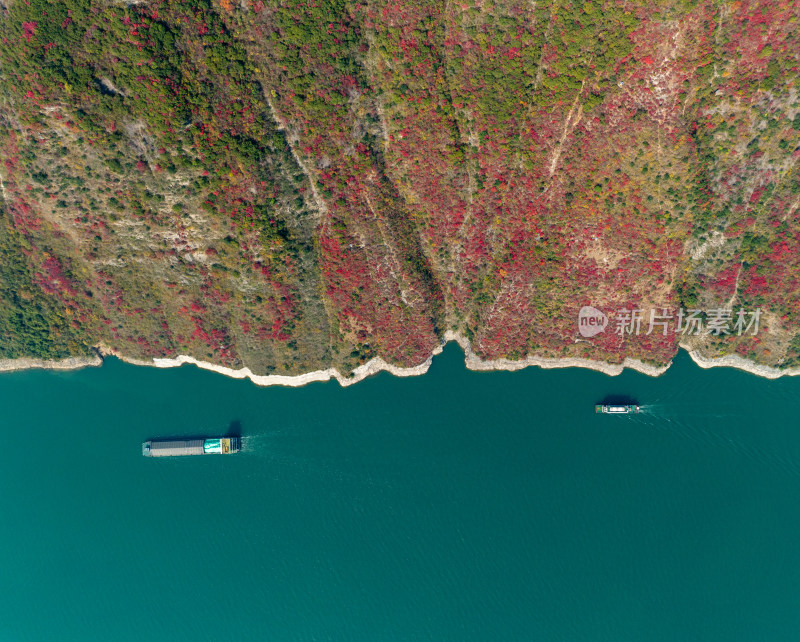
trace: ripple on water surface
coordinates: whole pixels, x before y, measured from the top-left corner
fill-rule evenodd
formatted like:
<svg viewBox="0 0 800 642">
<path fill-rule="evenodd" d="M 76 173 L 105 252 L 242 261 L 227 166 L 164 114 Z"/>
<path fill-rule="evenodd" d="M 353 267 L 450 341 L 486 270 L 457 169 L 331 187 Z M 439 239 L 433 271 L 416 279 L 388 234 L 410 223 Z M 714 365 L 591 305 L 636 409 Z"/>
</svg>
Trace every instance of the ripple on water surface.
<svg viewBox="0 0 800 642">
<path fill-rule="evenodd" d="M 69 373 L 19 373 L 0 376 L 7 446 L 0 451 L 0 586 L 0 639 L 487 640 L 491 639 L 708 640 L 791 639 L 800 626 L 797 598 L 800 470 L 800 434 L 795 428 L 800 402 L 800 380 L 766 381 L 734 370 L 699 370 L 682 354 L 666 375 L 655 379 L 629 372 L 614 378 L 583 370 L 476 373 L 463 369 L 463 354 L 450 345 L 424 377 L 401 379 L 382 374 L 345 390 L 331 382 L 298 389 L 260 388 L 189 367 L 171 370 L 137 368 L 109 360 L 102 368 Z M 241 431 L 244 449 L 235 457 L 141 458 L 139 442 L 151 437 L 222 434 Z M 612 395 L 627 395 L 641 403 L 645 413 L 617 417 L 595 416 L 593 404 Z"/>
</svg>

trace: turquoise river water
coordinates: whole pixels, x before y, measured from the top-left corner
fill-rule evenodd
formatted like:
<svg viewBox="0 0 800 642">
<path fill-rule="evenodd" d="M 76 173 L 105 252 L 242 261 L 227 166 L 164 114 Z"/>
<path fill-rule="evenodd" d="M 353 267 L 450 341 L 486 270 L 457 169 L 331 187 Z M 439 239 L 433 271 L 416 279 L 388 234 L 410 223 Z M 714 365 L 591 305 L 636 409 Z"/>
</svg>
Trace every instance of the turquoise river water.
<svg viewBox="0 0 800 642">
<path fill-rule="evenodd" d="M 110 358 L 103 367 L 69 372 L 30 371 L 0 375 L 3 446 L 0 450 L 0 640 L 456 640 L 667 640 L 798 640 L 800 626 L 800 379 L 769 381 L 731 369 L 699 370 L 683 352 L 668 373 L 656 379 L 628 371 L 617 378 L 579 369 L 478 373 L 465 370 L 461 351 L 451 343 L 424 377 L 396 378 L 384 373 L 344 390 L 334 381 L 297 389 L 260 387 L 189 367 L 166 370 L 130 366 Z M 159 460 L 142 458 L 140 443 L 150 437 L 217 434 L 240 430 L 245 445 L 243 454 Z M 593 405 L 610 395 L 630 395 L 646 410 L 637 416 L 595 416 Z"/>
</svg>

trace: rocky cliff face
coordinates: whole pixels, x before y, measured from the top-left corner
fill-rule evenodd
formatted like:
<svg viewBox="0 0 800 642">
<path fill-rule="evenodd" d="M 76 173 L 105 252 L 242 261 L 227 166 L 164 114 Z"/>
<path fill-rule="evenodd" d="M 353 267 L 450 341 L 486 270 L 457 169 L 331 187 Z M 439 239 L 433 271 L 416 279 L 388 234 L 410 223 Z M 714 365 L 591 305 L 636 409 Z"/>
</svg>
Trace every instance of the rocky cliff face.
<svg viewBox="0 0 800 642">
<path fill-rule="evenodd" d="M 55 358 L 85 354 L 98 342 L 135 358 L 181 355 L 277 375 L 333 367 L 345 372 L 376 356 L 401 366 L 422 363 L 448 331 L 467 336 L 479 357 L 517 360 L 532 355 L 666 363 L 683 341 L 707 356 L 737 354 L 781 368 L 800 363 L 800 202 L 799 5 L 788 1 L 639 1 L 329 2 L 140 2 L 13 0 L 0 7 L 0 154 L 3 160 L 0 229 L 0 356 Z M 578 312 L 588 305 L 608 315 L 606 330 L 591 337 L 579 332 Z M 687 334 L 680 309 L 697 311 L 704 332 Z M 758 333 L 736 321 L 750 322 L 760 308 Z"/>
</svg>

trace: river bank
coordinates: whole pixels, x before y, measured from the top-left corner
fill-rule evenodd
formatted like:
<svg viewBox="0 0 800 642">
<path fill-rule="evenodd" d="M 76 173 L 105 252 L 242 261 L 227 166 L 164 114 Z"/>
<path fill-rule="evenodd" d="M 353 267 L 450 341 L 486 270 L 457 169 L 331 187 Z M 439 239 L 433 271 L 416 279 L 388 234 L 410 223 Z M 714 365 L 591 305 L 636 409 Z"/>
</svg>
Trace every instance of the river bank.
<svg viewBox="0 0 800 642">
<path fill-rule="evenodd" d="M 393 365 L 378 357 L 359 366 L 349 375 L 344 375 L 334 368 L 319 370 L 297 375 L 257 375 L 248 368 L 234 369 L 184 355 L 173 358 L 156 358 L 145 360 L 126 356 L 104 345 L 95 346 L 96 354 L 90 357 L 74 357 L 53 361 L 30 358 L 0 360 L 0 373 L 32 369 L 67 370 L 101 366 L 105 357 L 112 356 L 132 365 L 162 368 L 178 367 L 189 364 L 235 379 L 248 379 L 258 386 L 277 386 L 298 387 L 317 382 L 325 382 L 335 378 L 342 387 L 348 387 L 384 370 L 397 377 L 419 376 L 428 372 L 434 356 L 441 354 L 445 344 L 455 341 L 464 352 L 466 369 L 477 371 L 515 371 L 534 366 L 545 369 L 566 368 L 581 368 L 594 370 L 610 376 L 617 376 L 627 368 L 652 377 L 657 377 L 667 371 L 672 362 L 660 367 L 645 363 L 636 359 L 626 358 L 622 364 L 614 364 L 583 358 L 549 358 L 530 356 L 520 360 L 498 359 L 485 361 L 475 354 L 468 339 L 461 335 L 448 331 L 445 335 L 443 344 L 436 347 L 425 361 L 417 366 L 405 367 Z M 721 357 L 706 357 L 686 344 L 679 344 L 689 355 L 696 365 L 704 369 L 719 367 L 735 368 L 766 379 L 800 375 L 800 368 L 781 369 L 756 363 L 737 355 L 728 355 Z"/>
</svg>

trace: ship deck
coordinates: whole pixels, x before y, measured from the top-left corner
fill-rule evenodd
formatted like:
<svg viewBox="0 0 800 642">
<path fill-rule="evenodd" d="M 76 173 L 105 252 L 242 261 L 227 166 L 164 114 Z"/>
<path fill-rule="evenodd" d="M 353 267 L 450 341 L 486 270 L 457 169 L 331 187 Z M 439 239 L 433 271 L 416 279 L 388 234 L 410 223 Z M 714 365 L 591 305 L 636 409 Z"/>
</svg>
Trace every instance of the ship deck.
<svg viewBox="0 0 800 642">
<path fill-rule="evenodd" d="M 151 441 L 143 443 L 143 455 L 153 457 L 178 456 L 204 455 L 203 445 L 205 440 L 197 439 L 191 440 Z M 146 451 L 146 447 L 149 443 L 149 451 Z"/>
</svg>

